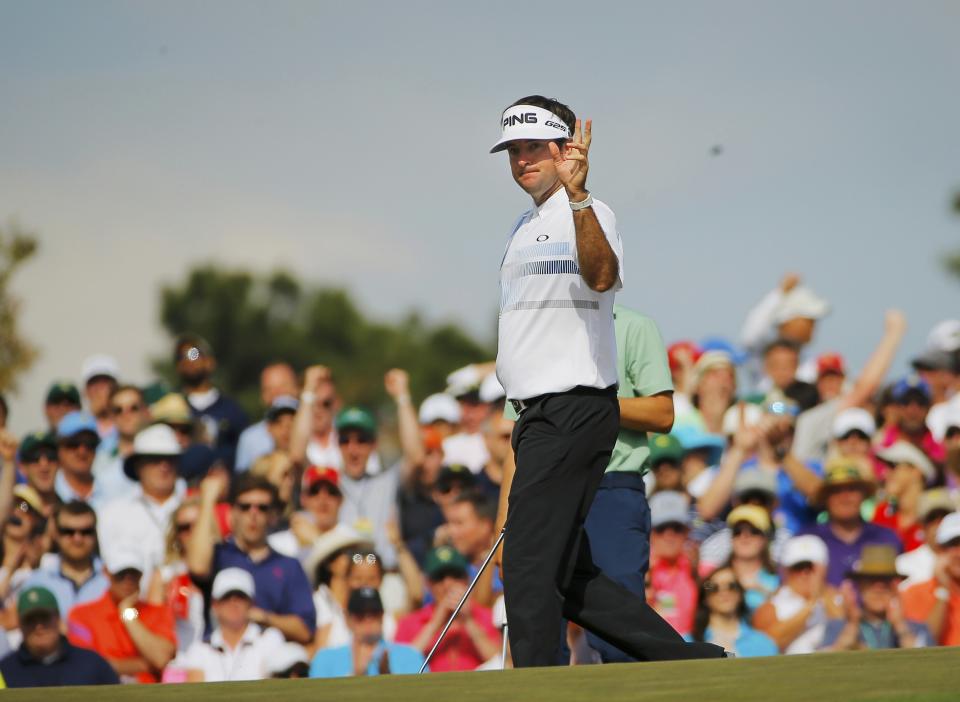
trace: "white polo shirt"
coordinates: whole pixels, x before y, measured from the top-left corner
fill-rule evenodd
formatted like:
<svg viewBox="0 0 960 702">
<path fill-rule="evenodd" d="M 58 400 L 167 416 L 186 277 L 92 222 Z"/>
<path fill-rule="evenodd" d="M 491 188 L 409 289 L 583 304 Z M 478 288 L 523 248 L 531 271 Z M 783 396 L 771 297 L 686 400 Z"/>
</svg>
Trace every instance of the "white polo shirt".
<svg viewBox="0 0 960 702">
<path fill-rule="evenodd" d="M 497 375 L 509 399 L 525 399 L 548 393 L 565 391 L 578 386 L 604 388 L 617 383 L 616 346 L 613 315 L 615 291 L 622 287 L 623 275 L 622 243 L 616 228 L 616 219 L 609 207 L 595 199 L 593 209 L 619 264 L 618 282 L 603 294 L 592 290 L 580 275 L 573 215 L 566 192 L 562 188 L 543 204 L 528 211 L 518 220 L 509 238 L 500 273 L 501 294 Z"/>
<path fill-rule="evenodd" d="M 188 670 L 199 670 L 203 672 L 205 682 L 214 682 L 248 680 L 262 680 L 270 677 L 267 661 L 285 642 L 283 635 L 277 629 L 269 628 L 262 630 L 257 624 L 249 623 L 236 649 L 231 649 L 226 644 L 219 628 L 215 629 L 211 635 L 209 643 L 201 641 L 192 645 L 182 658 L 182 666 Z"/>
</svg>

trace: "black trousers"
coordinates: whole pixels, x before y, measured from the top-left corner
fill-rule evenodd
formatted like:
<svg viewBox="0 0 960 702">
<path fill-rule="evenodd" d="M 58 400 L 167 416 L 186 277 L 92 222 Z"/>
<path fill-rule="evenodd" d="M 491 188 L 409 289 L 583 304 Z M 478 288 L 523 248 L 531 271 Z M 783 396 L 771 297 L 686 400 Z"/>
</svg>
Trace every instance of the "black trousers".
<svg viewBox="0 0 960 702">
<path fill-rule="evenodd" d="M 512 436 L 517 468 L 510 492 L 503 556 L 504 591 L 513 661 L 516 667 L 557 665 L 561 634 L 558 623 L 562 615 L 641 661 L 723 657 L 723 648 L 707 643 L 688 643 L 642 599 L 604 575 L 593 562 L 589 541 L 583 525 L 608 462 L 619 430 L 619 407 L 613 387 L 603 391 L 579 387 L 567 393 L 546 396 L 521 413 Z"/>
</svg>

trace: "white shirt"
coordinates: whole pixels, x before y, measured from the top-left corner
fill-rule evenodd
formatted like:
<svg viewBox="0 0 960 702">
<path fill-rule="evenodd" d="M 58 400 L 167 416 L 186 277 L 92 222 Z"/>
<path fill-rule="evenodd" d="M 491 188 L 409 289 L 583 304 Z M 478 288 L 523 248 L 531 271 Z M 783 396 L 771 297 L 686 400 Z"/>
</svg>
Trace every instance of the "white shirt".
<svg viewBox="0 0 960 702">
<path fill-rule="evenodd" d="M 224 641 L 222 633 L 219 628 L 215 629 L 210 638 L 210 643 L 199 642 L 192 645 L 183 658 L 183 666 L 189 670 L 202 670 L 206 682 L 249 680 L 262 680 L 270 677 L 267 661 L 285 642 L 283 635 L 277 629 L 269 628 L 262 630 L 257 624 L 249 623 L 236 649 L 230 649 Z"/>
<path fill-rule="evenodd" d="M 474 474 L 478 474 L 483 470 L 490 458 L 489 452 L 483 435 L 479 433 L 471 434 L 461 432 L 444 439 L 442 444 L 444 456 L 444 464 L 449 465 L 462 465 L 466 467 Z"/>
<path fill-rule="evenodd" d="M 823 603 L 819 601 L 805 623 L 805 630 L 788 645 L 784 652 L 786 654 L 799 654 L 815 652 L 822 644 L 826 628 L 827 616 Z M 783 621 L 792 617 L 799 613 L 808 601 L 788 587 L 783 585 L 770 600 L 775 610 L 778 621 Z"/>
<path fill-rule="evenodd" d="M 604 204 L 595 199 L 593 209 L 619 264 L 618 282 L 604 294 L 592 290 L 580 275 L 573 216 L 565 190 L 561 188 L 543 204 L 528 211 L 519 219 L 509 238 L 500 271 L 501 294 L 497 375 L 509 399 L 525 399 L 553 392 L 562 392 L 578 386 L 604 388 L 617 383 L 616 347 L 613 314 L 615 291 L 622 287 L 623 273 L 622 245 L 613 212 Z"/>
<path fill-rule="evenodd" d="M 896 570 L 907 577 L 899 586 L 899 590 L 904 590 L 920 582 L 931 580 L 934 576 L 936 556 L 929 545 L 924 544 L 915 549 L 897 556 L 896 561 Z"/>
<path fill-rule="evenodd" d="M 330 467 L 340 471 L 343 467 L 343 460 L 339 445 L 336 430 L 331 430 L 326 447 L 322 445 L 315 438 L 311 437 L 306 448 L 306 457 L 309 464 L 321 467 Z M 368 460 L 366 471 L 369 475 L 375 475 L 381 472 L 382 466 L 378 453 L 372 452 Z"/>
<path fill-rule="evenodd" d="M 150 580 L 153 569 L 159 567 L 164 561 L 166 539 L 171 517 L 180 504 L 183 492 L 177 490 L 163 503 L 159 504 L 145 497 L 139 488 L 133 496 L 119 498 L 108 503 L 99 511 L 97 528 L 101 552 L 108 553 L 113 549 L 124 546 L 144 554 L 148 570 L 142 577 L 142 587 L 146 587 Z"/>
</svg>

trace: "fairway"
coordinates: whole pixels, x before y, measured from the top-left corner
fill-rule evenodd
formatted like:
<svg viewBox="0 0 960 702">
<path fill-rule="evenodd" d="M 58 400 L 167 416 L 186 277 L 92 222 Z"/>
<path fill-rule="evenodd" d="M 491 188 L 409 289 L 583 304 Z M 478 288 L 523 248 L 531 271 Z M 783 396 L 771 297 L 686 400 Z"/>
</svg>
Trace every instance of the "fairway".
<svg viewBox="0 0 960 702">
<path fill-rule="evenodd" d="M 190 685 L 134 686 L 6 691 L 4 697 L 13 700 L 94 700 L 104 702 L 119 700 L 234 702 L 275 699 L 283 702 L 384 700 L 388 702 L 409 702 L 453 700 L 460 702 L 494 702 L 519 699 L 525 702 L 577 702 L 588 699 L 610 702 L 632 701 L 781 702 L 815 700 L 822 702 L 921 700 L 947 701 L 960 699 L 960 648 L 935 648 L 918 650 L 823 654 L 723 661 L 701 661 L 578 667 L 497 672 L 436 674 L 424 676 L 394 676 L 370 679 L 306 680 Z"/>
</svg>

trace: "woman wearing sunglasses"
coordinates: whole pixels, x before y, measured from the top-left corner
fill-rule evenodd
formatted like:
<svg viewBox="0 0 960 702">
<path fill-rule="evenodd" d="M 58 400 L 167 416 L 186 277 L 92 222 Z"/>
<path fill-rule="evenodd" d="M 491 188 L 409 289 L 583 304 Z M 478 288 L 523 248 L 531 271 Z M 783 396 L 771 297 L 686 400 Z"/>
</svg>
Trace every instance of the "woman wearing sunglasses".
<svg viewBox="0 0 960 702">
<path fill-rule="evenodd" d="M 731 556 L 725 565 L 733 570 L 739 583 L 743 586 L 744 600 L 748 613 L 752 613 L 777 591 L 780 581 L 770 554 L 770 543 L 771 521 L 768 513 L 764 508 L 754 505 L 739 505 L 728 515 L 727 522 L 731 530 Z"/>
<path fill-rule="evenodd" d="M 694 619 L 692 641 L 713 643 L 740 657 L 752 657 L 776 655 L 779 649 L 770 637 L 752 628 L 747 621 L 748 611 L 743 589 L 732 567 L 722 566 L 700 583 L 698 604 Z"/>
</svg>

